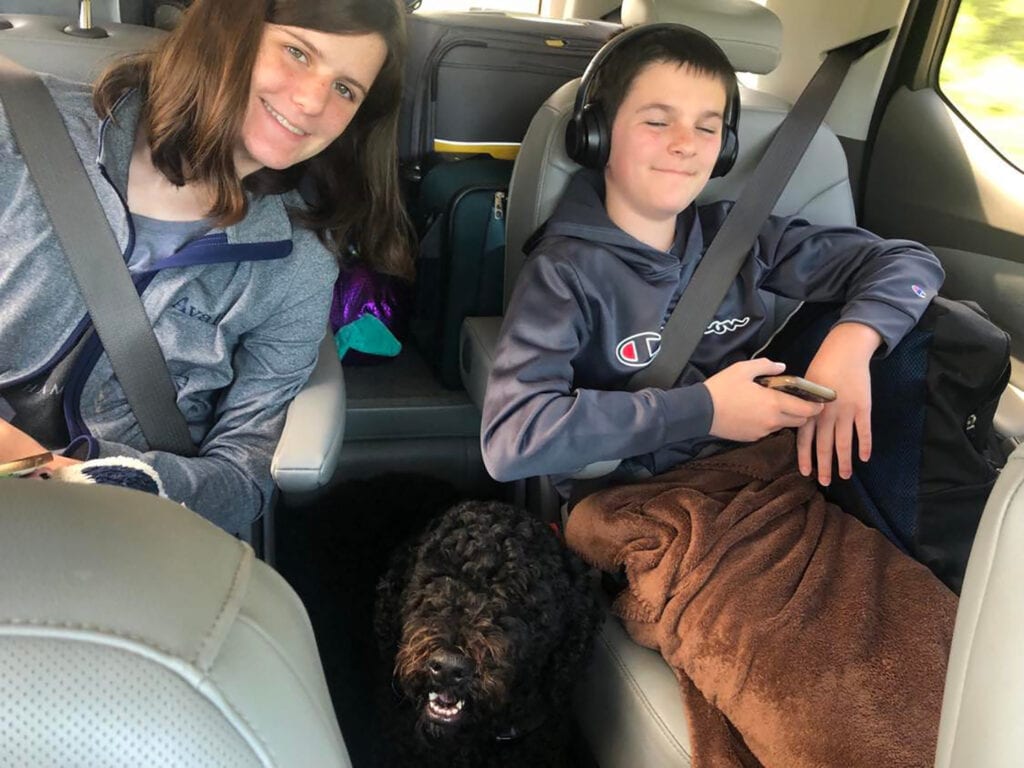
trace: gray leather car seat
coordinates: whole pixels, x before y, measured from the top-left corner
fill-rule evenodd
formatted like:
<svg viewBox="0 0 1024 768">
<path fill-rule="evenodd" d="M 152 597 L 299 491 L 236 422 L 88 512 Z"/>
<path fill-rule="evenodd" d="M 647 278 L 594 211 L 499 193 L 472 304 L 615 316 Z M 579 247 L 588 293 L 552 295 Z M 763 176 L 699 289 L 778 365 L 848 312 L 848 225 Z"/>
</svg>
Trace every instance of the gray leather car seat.
<svg viewBox="0 0 1024 768">
<path fill-rule="evenodd" d="M 988 500 L 973 544 L 958 608 L 944 692 L 935 768 L 1018 768 L 1024 756 L 1024 653 L 1024 602 L 1019 589 L 1024 577 L 1024 471 L 1024 444 L 1011 455 Z"/>
<path fill-rule="evenodd" d="M 0 763 L 22 766 L 299 766 L 346 767 L 351 765 L 331 704 L 309 619 L 297 595 L 276 572 L 255 558 L 251 548 L 173 502 L 126 488 L 3 478 L 0 489 Z"/>
<path fill-rule="evenodd" d="M 576 711 L 587 742 L 601 768 L 653 768 L 691 765 L 689 737 L 677 684 L 672 672 L 657 653 L 634 644 L 616 619 L 609 617 L 597 640 L 591 669 L 580 687 Z M 572 112 L 578 80 L 557 90 L 536 114 L 525 137 L 513 171 L 508 202 L 505 269 L 506 303 L 524 260 L 522 244 L 549 217 L 577 165 L 567 157 L 564 147 L 564 129 Z M 658 21 L 676 21 L 705 30 L 721 44 L 737 71 L 766 74 L 778 64 L 782 27 L 772 12 L 749 0 L 721 3 L 709 0 L 626 0 L 621 13 L 627 26 Z M 815 223 L 854 224 L 856 220 L 845 155 L 834 133 L 826 126 L 821 127 L 775 208 L 777 215 L 800 215 Z M 772 95 L 741 87 L 740 151 L 735 167 L 726 177 L 712 180 L 699 197 L 700 203 L 736 198 L 791 106 Z M 462 329 L 461 360 L 464 385 L 478 407 L 482 403 L 502 318 L 467 318 Z"/>
</svg>

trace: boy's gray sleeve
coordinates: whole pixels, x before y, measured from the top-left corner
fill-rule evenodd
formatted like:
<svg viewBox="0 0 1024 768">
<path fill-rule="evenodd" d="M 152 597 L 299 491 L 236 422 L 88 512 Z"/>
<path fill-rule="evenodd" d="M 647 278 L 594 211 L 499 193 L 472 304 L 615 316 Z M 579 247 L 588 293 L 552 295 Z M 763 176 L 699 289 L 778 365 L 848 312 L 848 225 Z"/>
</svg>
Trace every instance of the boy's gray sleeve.
<svg viewBox="0 0 1024 768">
<path fill-rule="evenodd" d="M 831 227 L 813 226 L 802 220 L 771 218 L 760 233 L 758 254 L 769 266 L 761 287 L 783 296 L 806 301 L 844 301 L 839 322 L 859 322 L 874 328 L 883 338 L 882 354 L 887 354 L 917 322 L 942 285 L 944 273 L 937 257 L 924 246 L 909 240 L 884 239 L 866 230 L 854 227 Z"/>
<path fill-rule="evenodd" d="M 243 531 L 269 504 L 274 486 L 269 467 L 282 430 L 287 407 L 312 372 L 327 323 L 332 285 L 329 280 L 311 280 L 297 269 L 297 283 L 309 280 L 305 295 L 290 295 L 277 312 L 270 313 L 267 321 L 244 335 L 233 355 L 234 381 L 224 390 L 216 405 L 215 421 L 200 444 L 198 456 L 189 458 L 161 451 L 142 452 L 119 443 L 93 439 L 89 457 L 124 455 L 137 457 L 157 469 L 168 495 L 231 533 Z"/>
<path fill-rule="evenodd" d="M 626 458 L 650 453 L 670 443 L 708 434 L 712 421 L 711 397 L 703 383 L 666 391 L 647 389 L 637 392 L 573 389 L 573 361 L 589 333 L 586 303 L 575 272 L 565 262 L 555 263 L 540 255 L 528 260 L 509 305 L 499 339 L 495 362 L 486 392 L 481 429 L 481 445 L 485 465 L 493 478 L 503 482 L 537 475 L 570 473 L 595 461 Z"/>
</svg>

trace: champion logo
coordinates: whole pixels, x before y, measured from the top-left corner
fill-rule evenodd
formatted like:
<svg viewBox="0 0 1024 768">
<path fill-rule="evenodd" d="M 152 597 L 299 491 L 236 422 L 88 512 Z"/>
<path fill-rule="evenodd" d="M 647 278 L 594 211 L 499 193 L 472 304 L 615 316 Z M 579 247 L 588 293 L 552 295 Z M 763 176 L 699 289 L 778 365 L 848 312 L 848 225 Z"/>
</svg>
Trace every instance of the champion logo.
<svg viewBox="0 0 1024 768">
<path fill-rule="evenodd" d="M 919 298 L 923 299 L 927 298 L 927 292 L 922 286 L 915 284 L 912 285 L 912 290 Z"/>
<path fill-rule="evenodd" d="M 616 348 L 616 357 L 619 362 L 630 367 L 643 367 L 649 364 L 657 354 L 661 338 L 660 334 L 652 332 L 642 332 L 628 337 L 620 342 Z"/>
<path fill-rule="evenodd" d="M 715 320 L 710 323 L 704 333 L 704 335 L 712 334 L 721 335 L 732 332 L 746 326 L 750 323 L 750 316 L 742 318 L 735 318 L 723 320 Z"/>
</svg>

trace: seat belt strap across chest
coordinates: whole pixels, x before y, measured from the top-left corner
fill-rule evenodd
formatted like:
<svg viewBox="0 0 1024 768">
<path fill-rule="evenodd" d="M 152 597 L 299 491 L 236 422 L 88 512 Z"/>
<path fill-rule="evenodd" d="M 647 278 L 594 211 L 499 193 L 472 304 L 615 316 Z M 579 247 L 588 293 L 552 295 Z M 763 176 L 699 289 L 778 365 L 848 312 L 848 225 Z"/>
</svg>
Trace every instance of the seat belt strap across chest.
<svg viewBox="0 0 1024 768">
<path fill-rule="evenodd" d="M 184 417 L 176 403 L 176 390 L 151 324 L 106 217 L 49 91 L 36 74 L 0 55 L 0 95 L 12 132 L 48 213 L 52 225 L 68 261 L 100 341 L 150 448 L 187 456 L 197 453 Z"/>
<path fill-rule="evenodd" d="M 659 350 L 653 361 L 630 378 L 627 389 L 635 391 L 649 387 L 669 389 L 676 383 L 746 259 L 761 227 L 768 218 L 823 120 L 853 62 L 888 38 L 890 30 L 884 30 L 831 50 L 774 135 L 768 148 L 711 243 L 663 329 Z"/>
</svg>

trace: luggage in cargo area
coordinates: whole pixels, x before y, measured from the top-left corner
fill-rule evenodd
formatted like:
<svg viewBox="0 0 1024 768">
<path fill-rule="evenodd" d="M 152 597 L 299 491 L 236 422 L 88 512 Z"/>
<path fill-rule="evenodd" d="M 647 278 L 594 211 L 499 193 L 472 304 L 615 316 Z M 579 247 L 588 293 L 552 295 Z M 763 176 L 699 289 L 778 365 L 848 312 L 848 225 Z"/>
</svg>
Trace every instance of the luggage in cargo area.
<svg viewBox="0 0 1024 768">
<path fill-rule="evenodd" d="M 399 128 L 399 152 L 403 167 L 415 174 L 424 157 L 434 152 L 465 153 L 490 150 L 497 157 L 512 159 L 536 110 L 559 86 L 581 74 L 593 55 L 610 36 L 621 28 L 618 24 L 595 21 L 571 21 L 496 12 L 418 12 L 408 17 L 410 45 Z"/>
</svg>

